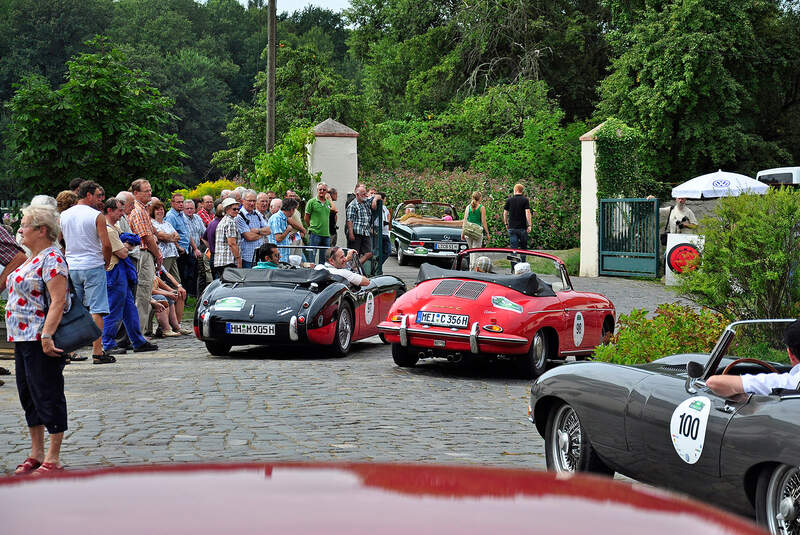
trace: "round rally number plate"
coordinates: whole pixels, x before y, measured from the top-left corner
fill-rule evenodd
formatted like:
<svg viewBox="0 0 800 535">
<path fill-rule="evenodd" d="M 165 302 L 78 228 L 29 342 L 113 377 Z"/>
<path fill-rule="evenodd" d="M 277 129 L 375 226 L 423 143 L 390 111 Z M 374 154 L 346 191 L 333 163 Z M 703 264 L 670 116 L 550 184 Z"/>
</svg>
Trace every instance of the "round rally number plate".
<svg viewBox="0 0 800 535">
<path fill-rule="evenodd" d="M 688 464 L 695 464 L 699 459 L 702 453 L 704 444 L 711 403 L 708 397 L 697 396 L 688 399 L 679 404 L 673 413 L 670 424 L 670 433 L 674 448 L 681 459 Z"/>
</svg>

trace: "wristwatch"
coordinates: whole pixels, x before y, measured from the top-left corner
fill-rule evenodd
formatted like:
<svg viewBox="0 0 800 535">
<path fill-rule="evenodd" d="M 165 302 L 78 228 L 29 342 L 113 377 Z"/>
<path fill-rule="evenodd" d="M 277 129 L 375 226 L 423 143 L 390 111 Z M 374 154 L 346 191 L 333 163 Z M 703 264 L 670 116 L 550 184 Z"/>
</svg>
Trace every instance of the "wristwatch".
<svg viewBox="0 0 800 535">
<path fill-rule="evenodd" d="M 42 334 L 40 338 L 43 339 L 52 339 L 52 335 L 43 333 Z"/>
</svg>

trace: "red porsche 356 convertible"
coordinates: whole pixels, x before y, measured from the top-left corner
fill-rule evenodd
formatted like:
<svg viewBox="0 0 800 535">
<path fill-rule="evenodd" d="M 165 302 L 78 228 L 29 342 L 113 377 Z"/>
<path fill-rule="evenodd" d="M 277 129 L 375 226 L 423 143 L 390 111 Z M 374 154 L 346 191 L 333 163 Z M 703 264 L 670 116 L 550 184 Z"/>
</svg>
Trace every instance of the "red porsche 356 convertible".
<svg viewBox="0 0 800 535">
<path fill-rule="evenodd" d="M 549 361 L 590 355 L 606 334 L 614 331 L 616 312 L 610 300 L 601 294 L 574 291 L 563 261 L 556 256 L 528 250 L 492 248 L 466 250 L 457 255 L 451 270 L 424 263 L 420 269 L 417 284 L 394 303 L 387 318 L 377 326 L 386 341 L 392 344 L 393 359 L 398 366 L 412 367 L 422 358 L 444 358 L 457 362 L 466 355 L 512 358 L 526 377 L 536 377 L 544 372 Z"/>
</svg>

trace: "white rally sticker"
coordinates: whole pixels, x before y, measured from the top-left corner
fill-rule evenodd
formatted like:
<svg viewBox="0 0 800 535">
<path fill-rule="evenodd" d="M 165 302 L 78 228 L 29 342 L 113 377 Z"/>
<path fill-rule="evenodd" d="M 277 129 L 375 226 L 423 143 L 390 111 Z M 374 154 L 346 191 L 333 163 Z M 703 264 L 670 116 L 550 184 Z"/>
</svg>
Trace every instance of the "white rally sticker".
<svg viewBox="0 0 800 535">
<path fill-rule="evenodd" d="M 584 336 L 585 326 L 584 320 L 583 316 L 581 312 L 577 312 L 574 322 L 573 329 L 573 339 L 575 347 L 580 347 Z"/>
<path fill-rule="evenodd" d="M 670 428 L 671 439 L 676 452 L 683 461 L 689 464 L 695 464 L 702 455 L 711 403 L 708 397 L 698 396 L 683 401 L 674 411 L 671 419 Z"/>
<path fill-rule="evenodd" d="M 374 310 L 375 306 L 374 301 L 374 296 L 372 293 L 368 293 L 367 296 L 365 306 L 364 308 L 365 322 L 368 325 L 372 323 L 374 315 Z"/>
</svg>

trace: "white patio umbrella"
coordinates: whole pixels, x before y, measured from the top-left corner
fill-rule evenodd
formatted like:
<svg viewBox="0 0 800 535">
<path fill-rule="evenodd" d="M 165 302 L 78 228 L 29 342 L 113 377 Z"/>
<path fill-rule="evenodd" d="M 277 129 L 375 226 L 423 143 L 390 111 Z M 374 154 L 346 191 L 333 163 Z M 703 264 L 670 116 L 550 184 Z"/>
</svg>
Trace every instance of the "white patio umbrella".
<svg viewBox="0 0 800 535">
<path fill-rule="evenodd" d="M 741 174 L 719 171 L 694 178 L 672 189 L 672 198 L 690 198 L 694 199 L 736 196 L 747 193 L 754 194 L 766 194 L 769 188 L 767 184 Z"/>
</svg>

